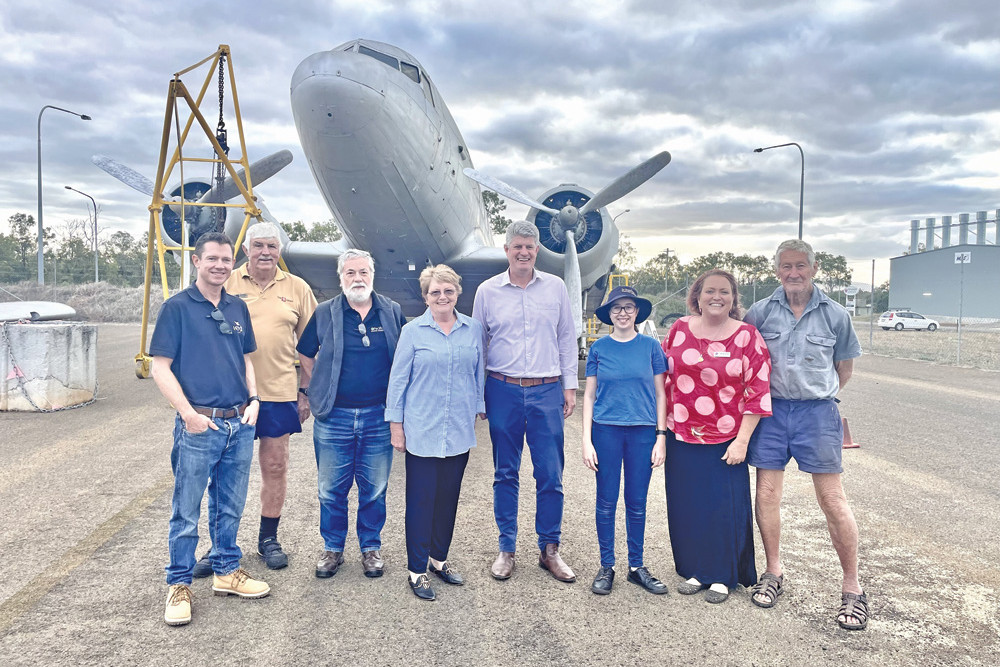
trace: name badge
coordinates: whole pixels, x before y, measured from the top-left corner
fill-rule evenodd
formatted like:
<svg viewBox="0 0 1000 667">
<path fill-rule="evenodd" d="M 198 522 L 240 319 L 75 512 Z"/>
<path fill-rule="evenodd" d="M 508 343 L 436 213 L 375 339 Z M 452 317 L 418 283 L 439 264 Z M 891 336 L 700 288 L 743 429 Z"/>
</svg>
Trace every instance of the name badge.
<svg viewBox="0 0 1000 667">
<path fill-rule="evenodd" d="M 732 354 L 728 351 L 716 351 L 712 353 L 712 357 L 717 358 L 730 358 Z"/>
</svg>

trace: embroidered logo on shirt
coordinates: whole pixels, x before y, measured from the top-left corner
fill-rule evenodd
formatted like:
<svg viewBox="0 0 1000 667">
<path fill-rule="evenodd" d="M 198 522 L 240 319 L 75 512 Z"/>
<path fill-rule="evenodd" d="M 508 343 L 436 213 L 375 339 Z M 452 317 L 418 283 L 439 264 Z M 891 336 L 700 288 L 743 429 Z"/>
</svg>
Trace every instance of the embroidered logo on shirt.
<svg viewBox="0 0 1000 667">
<path fill-rule="evenodd" d="M 384 328 L 381 326 L 373 326 L 369 328 L 369 332 L 374 333 L 384 332 Z"/>
<path fill-rule="evenodd" d="M 277 298 L 281 301 L 287 303 L 293 302 L 292 301 L 292 299 L 282 296 L 278 296 Z"/>
<path fill-rule="evenodd" d="M 243 333 L 243 328 L 240 322 L 234 320 L 233 325 L 233 330 L 238 333 Z"/>
</svg>

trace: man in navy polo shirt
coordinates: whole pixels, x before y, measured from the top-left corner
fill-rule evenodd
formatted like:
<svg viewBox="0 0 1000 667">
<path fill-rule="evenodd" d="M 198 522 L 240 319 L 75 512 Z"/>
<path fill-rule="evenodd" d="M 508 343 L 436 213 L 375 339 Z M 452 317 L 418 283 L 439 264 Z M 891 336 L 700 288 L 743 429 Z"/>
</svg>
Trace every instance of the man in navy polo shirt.
<svg viewBox="0 0 1000 667">
<path fill-rule="evenodd" d="M 254 429 L 259 403 L 252 363 L 248 355 L 257 348 L 245 302 L 226 293 L 223 287 L 233 268 L 233 244 L 223 233 L 208 233 L 198 239 L 191 258 L 197 273 L 196 282 L 162 304 L 150 345 L 153 378 L 162 394 L 176 409 L 171 460 L 175 481 L 169 530 L 170 564 L 166 567 L 168 591 L 164 620 L 169 626 L 190 623 L 192 573 L 194 566 L 201 501 L 207 487 L 210 496 L 209 529 L 213 544 L 212 565 L 214 573 L 212 589 L 217 595 L 259 598 L 269 594 L 269 585 L 254 579 L 240 567 L 241 552 L 236 539 L 246 497 L 253 451 Z"/>
<path fill-rule="evenodd" d="M 381 533 L 386 517 L 385 495 L 393 456 L 389 425 L 384 416 L 389 374 L 401 328 L 405 322 L 399 304 L 372 291 L 374 268 L 372 256 L 365 251 L 350 249 L 341 255 L 338 262 L 342 294 L 318 306 L 296 346 L 306 375 L 311 372 L 308 394 L 314 418 L 314 447 L 317 461 L 320 510 L 320 531 L 325 549 L 314 572 L 319 579 L 333 576 L 342 563 L 348 525 L 347 496 L 356 480 L 358 488 L 357 532 L 365 576 L 373 578 L 383 575 L 384 565 L 381 555 Z"/>
</svg>

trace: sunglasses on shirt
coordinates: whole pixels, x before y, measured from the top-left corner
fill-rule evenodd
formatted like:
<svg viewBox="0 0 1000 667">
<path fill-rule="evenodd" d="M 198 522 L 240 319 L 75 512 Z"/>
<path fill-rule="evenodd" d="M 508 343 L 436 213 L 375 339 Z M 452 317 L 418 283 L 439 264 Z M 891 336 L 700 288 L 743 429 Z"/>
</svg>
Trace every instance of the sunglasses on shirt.
<svg viewBox="0 0 1000 667">
<path fill-rule="evenodd" d="M 222 312 L 217 307 L 210 313 L 210 317 L 218 323 L 220 333 L 227 335 L 233 334 L 233 330 L 230 324 L 226 321 Z"/>
<path fill-rule="evenodd" d="M 366 327 L 364 323 L 360 323 L 358 326 L 358 330 L 362 337 L 362 343 L 364 347 L 370 347 L 370 340 L 367 335 L 367 331 Z"/>
</svg>

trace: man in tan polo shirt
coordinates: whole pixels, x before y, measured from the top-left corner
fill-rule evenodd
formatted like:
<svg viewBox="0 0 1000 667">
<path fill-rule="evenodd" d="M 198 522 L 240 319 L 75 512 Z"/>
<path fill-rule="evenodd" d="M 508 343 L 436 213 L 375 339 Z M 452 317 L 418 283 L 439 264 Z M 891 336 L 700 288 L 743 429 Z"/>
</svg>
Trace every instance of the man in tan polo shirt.
<svg viewBox="0 0 1000 667">
<path fill-rule="evenodd" d="M 297 377 L 295 366 L 295 345 L 318 304 L 305 280 L 281 270 L 278 266 L 281 248 L 280 232 L 274 224 L 265 222 L 249 226 L 243 247 L 249 261 L 232 273 L 224 286 L 227 293 L 244 300 L 249 310 L 258 348 L 250 355 L 256 373 L 257 391 L 261 400 L 255 436 L 260 439 L 259 460 L 261 472 L 261 516 L 257 551 L 269 569 L 287 567 L 288 559 L 277 539 L 277 528 L 286 494 L 290 433 L 301 433 L 301 425 L 310 415 L 308 396 L 303 388 L 308 386 L 310 366 L 302 365 L 301 382 Z M 212 573 L 207 553 L 195 566 L 194 577 L 207 576 Z"/>
</svg>

